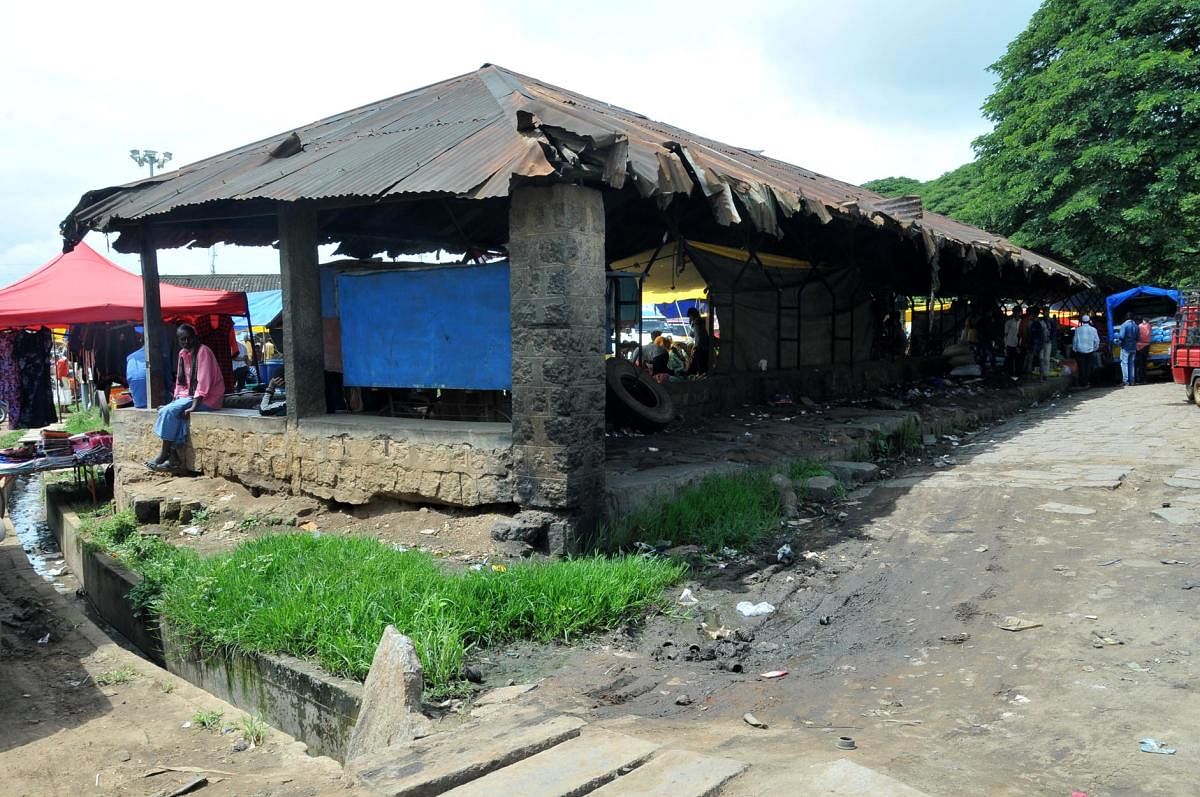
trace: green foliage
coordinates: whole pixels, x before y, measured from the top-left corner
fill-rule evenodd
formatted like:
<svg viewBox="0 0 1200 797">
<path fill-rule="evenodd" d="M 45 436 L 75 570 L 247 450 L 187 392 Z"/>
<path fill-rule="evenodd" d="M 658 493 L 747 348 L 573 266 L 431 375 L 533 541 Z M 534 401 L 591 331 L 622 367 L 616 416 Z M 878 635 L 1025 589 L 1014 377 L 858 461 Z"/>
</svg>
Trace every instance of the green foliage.
<svg viewBox="0 0 1200 797">
<path fill-rule="evenodd" d="M 99 408 L 94 405 L 91 409 L 67 414 L 64 419 L 66 431 L 72 435 L 90 431 L 111 431 L 111 426 L 104 423 Z"/>
<path fill-rule="evenodd" d="M 24 429 L 17 429 L 0 434 L 0 448 L 9 448 L 15 446 L 21 437 L 28 431 Z"/>
<path fill-rule="evenodd" d="M 114 670 L 104 672 L 96 675 L 94 679 L 96 684 L 101 686 L 118 685 L 126 684 L 139 677 L 140 673 L 132 667 L 125 666 Z"/>
<path fill-rule="evenodd" d="M 261 716 L 254 716 L 246 715 L 239 722 L 242 738 L 251 745 L 258 746 L 262 744 L 268 733 L 269 728 Z"/>
<path fill-rule="evenodd" d="M 914 178 L 898 176 L 876 179 L 863 183 L 863 187 L 883 195 L 893 197 L 907 195 L 923 195 L 922 189 L 925 184 Z"/>
<path fill-rule="evenodd" d="M 129 593 L 131 604 L 140 617 L 156 611 L 159 597 L 167 584 L 187 574 L 197 559 L 196 554 L 188 549 L 174 547 L 157 536 L 137 534 L 137 525 L 132 512 L 127 510 L 105 517 L 83 519 L 83 534 L 88 541 L 116 558 L 141 575 L 141 580 Z"/>
<path fill-rule="evenodd" d="M 586 633 L 612 628 L 632 619 L 660 601 L 662 589 L 681 578 L 686 569 L 679 564 L 636 557 L 580 559 L 515 565 L 504 571 L 446 573 L 432 557 L 414 551 L 398 551 L 371 538 L 294 535 L 271 535 L 242 544 L 230 553 L 202 559 L 192 556 L 165 580 L 159 605 L 163 619 L 210 652 L 226 647 L 247 651 L 282 652 L 318 661 L 328 672 L 363 679 L 384 626 L 390 623 L 413 640 L 431 686 L 438 692 L 454 688 L 469 649 L 520 640 L 571 641 Z"/>
<path fill-rule="evenodd" d="M 207 730 L 216 730 L 220 728 L 221 720 L 223 716 L 223 712 L 214 710 L 210 711 L 199 711 L 194 714 L 192 718 L 192 722 L 194 726 Z"/>
<path fill-rule="evenodd" d="M 1057 255 L 1085 270 L 1117 274 L 1133 280 L 1173 284 L 1196 280 L 1195 260 L 1200 249 L 1200 54 L 1200 7 L 1192 0 L 1047 0 L 993 68 L 1000 80 L 983 108 L 996 127 L 975 142 L 983 182 L 987 185 L 996 230 L 1008 233 L 1018 243 Z"/>
</svg>

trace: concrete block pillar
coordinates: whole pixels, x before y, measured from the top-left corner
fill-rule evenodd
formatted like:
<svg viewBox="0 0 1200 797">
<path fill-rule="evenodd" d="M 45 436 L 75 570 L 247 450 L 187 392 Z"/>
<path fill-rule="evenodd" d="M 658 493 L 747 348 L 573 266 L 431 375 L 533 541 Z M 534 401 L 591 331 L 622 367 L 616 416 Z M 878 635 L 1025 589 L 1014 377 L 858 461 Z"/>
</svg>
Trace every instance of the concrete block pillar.
<svg viewBox="0 0 1200 797">
<path fill-rule="evenodd" d="M 320 314 L 320 289 L 317 240 L 318 228 L 316 208 L 308 202 L 281 203 L 278 213 L 278 229 L 281 272 L 284 370 L 287 395 L 287 416 L 291 426 L 301 418 L 325 414 L 323 330 Z"/>
<path fill-rule="evenodd" d="M 594 189 L 567 185 L 519 188 L 512 193 L 509 224 L 510 292 L 512 314 L 513 422 L 512 436 L 517 500 L 523 506 L 556 511 L 570 518 L 569 526 L 553 536 L 554 553 L 570 553 L 594 531 L 603 502 L 605 378 L 603 326 L 605 294 L 605 219 L 602 193 Z"/>
</svg>

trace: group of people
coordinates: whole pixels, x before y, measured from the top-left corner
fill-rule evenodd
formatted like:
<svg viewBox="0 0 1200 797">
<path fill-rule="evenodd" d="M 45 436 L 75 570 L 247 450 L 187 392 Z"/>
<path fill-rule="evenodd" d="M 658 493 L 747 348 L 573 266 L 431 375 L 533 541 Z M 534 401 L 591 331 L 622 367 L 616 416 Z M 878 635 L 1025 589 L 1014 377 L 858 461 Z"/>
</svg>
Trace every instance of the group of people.
<svg viewBox="0 0 1200 797">
<path fill-rule="evenodd" d="M 1050 360 L 1054 347 L 1057 329 L 1057 324 L 1050 316 L 1049 308 L 1021 307 L 1014 306 L 1003 325 L 1003 340 L 1005 355 L 1005 365 L 1007 376 L 1013 381 L 1018 381 L 1022 378 L 1036 372 L 1042 382 L 1049 377 Z"/>
<path fill-rule="evenodd" d="M 655 378 L 666 379 L 672 376 L 683 377 L 707 373 L 709 365 L 710 339 L 703 317 L 695 307 L 688 309 L 688 319 L 693 342 L 690 346 L 682 341 L 674 341 L 670 335 L 658 330 L 650 331 L 650 342 L 643 345 L 634 352 L 633 358 L 636 364 L 645 369 Z"/>
</svg>

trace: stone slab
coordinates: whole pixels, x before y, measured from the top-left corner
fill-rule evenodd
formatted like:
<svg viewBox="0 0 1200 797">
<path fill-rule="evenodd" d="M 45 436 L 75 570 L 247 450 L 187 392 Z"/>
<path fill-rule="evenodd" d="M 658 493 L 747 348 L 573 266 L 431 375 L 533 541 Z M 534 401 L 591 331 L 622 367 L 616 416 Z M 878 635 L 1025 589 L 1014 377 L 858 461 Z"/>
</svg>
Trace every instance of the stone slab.
<svg viewBox="0 0 1200 797">
<path fill-rule="evenodd" d="M 1172 487 L 1188 489 L 1200 489 L 1200 478 L 1193 478 L 1183 477 L 1176 475 L 1165 479 L 1165 484 Z"/>
<path fill-rule="evenodd" d="M 925 793 L 904 784 L 888 776 L 843 758 L 832 763 L 814 767 L 800 784 L 796 794 L 810 794 L 825 797 L 875 797 L 882 794 L 891 797 L 929 797 Z"/>
<path fill-rule="evenodd" d="M 1042 511 L 1059 514 L 1078 515 L 1090 515 L 1095 514 L 1096 510 L 1092 508 L 1073 505 L 1055 502 L 1049 502 L 1038 506 L 1037 508 Z"/>
<path fill-rule="evenodd" d="M 1200 525 L 1200 507 L 1173 507 L 1161 508 L 1151 511 L 1154 515 L 1174 525 L 1181 525 L 1185 526 Z"/>
<path fill-rule="evenodd" d="M 858 485 L 864 482 L 877 480 L 879 471 L 878 466 L 870 462 L 836 461 L 824 463 L 825 468 L 829 470 L 831 474 L 846 484 Z"/>
<path fill-rule="evenodd" d="M 803 491 L 806 498 L 826 498 L 836 496 L 842 488 L 841 484 L 836 478 L 829 476 L 816 476 L 802 480 L 798 485 Z"/>
<path fill-rule="evenodd" d="M 401 634 L 390 624 L 384 629 L 364 684 L 358 717 L 347 744 L 346 759 L 352 759 L 429 735 L 430 722 L 421 712 L 424 677 L 422 666 L 411 639 Z"/>
<path fill-rule="evenodd" d="M 392 748 L 347 763 L 347 772 L 372 793 L 392 797 L 419 797 L 439 794 L 535 755 L 578 736 L 586 723 L 577 717 L 548 715 L 535 711 L 509 713 L 500 719 L 465 724 L 454 730 L 421 739 L 402 748 Z"/>
<path fill-rule="evenodd" d="M 510 701 L 536 688 L 537 684 L 517 684 L 515 685 L 495 688 L 483 694 L 474 703 L 475 707 L 486 706 Z"/>
<path fill-rule="evenodd" d="M 669 750 L 655 756 L 652 760 L 627 775 L 622 776 L 591 793 L 597 797 L 706 797 L 717 794 L 722 785 L 746 769 L 747 765 L 738 761 L 681 750 Z"/>
<path fill-rule="evenodd" d="M 635 767 L 645 761 L 660 746 L 655 743 L 613 732 L 595 731 L 549 749 L 447 792 L 454 797 L 496 797 L 500 795 L 519 795 L 523 797 L 572 797 L 589 793 L 616 777 L 621 769 Z"/>
</svg>

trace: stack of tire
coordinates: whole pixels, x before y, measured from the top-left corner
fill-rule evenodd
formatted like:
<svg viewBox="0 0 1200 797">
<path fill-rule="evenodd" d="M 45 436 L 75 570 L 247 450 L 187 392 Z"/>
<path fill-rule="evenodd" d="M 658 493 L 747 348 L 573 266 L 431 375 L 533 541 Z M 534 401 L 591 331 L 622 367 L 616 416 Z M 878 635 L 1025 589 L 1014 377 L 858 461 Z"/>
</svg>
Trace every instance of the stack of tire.
<svg viewBox="0 0 1200 797">
<path fill-rule="evenodd" d="M 626 360 L 618 358 L 611 358 L 606 361 L 606 384 L 607 390 L 606 417 L 609 422 L 617 426 L 648 433 L 660 430 L 673 420 L 674 414 L 673 402 L 663 387 L 644 371 Z"/>
<path fill-rule="evenodd" d="M 944 348 L 943 353 L 947 360 L 951 376 L 979 376 L 979 370 L 974 353 L 968 344 L 952 344 Z"/>
</svg>

